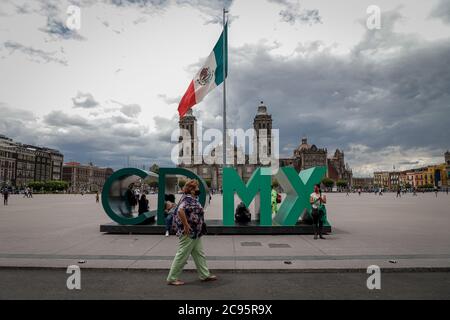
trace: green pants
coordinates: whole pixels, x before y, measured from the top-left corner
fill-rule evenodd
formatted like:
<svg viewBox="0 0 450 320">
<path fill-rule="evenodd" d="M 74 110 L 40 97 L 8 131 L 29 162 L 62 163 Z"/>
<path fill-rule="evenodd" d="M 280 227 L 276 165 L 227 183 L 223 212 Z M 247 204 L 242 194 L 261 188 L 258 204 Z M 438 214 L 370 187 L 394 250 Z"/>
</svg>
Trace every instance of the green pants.
<svg viewBox="0 0 450 320">
<path fill-rule="evenodd" d="M 190 255 L 192 255 L 194 261 L 200 278 L 203 280 L 211 276 L 206 263 L 206 257 L 203 251 L 202 243 L 201 238 L 193 239 L 187 236 L 182 236 L 179 241 L 179 247 L 171 266 L 167 281 L 170 282 L 178 280 L 184 266 Z"/>
</svg>

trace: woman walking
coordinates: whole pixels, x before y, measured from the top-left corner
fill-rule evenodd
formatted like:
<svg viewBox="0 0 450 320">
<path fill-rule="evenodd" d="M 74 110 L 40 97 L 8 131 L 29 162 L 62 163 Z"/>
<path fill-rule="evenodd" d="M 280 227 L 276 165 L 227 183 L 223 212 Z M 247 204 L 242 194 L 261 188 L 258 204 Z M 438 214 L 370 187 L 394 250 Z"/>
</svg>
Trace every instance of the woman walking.
<svg viewBox="0 0 450 320">
<path fill-rule="evenodd" d="M 174 217 L 174 221 L 179 239 L 179 247 L 172 264 L 167 280 L 168 284 L 177 286 L 185 284 L 178 279 L 186 262 L 191 254 L 193 258 L 201 281 L 210 281 L 217 280 L 217 276 L 211 275 L 206 263 L 206 258 L 203 249 L 201 239 L 205 232 L 204 217 L 204 213 L 203 208 L 198 199 L 200 193 L 199 188 L 199 182 L 196 180 L 188 180 L 183 188 L 184 196 L 179 205 L 176 213 Z"/>
</svg>

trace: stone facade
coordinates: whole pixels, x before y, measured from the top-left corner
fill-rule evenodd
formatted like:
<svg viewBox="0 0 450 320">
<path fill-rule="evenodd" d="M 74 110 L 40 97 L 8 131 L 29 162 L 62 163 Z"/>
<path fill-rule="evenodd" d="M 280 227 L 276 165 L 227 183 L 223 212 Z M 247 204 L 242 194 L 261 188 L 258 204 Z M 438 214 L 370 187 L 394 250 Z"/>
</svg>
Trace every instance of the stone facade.
<svg viewBox="0 0 450 320">
<path fill-rule="evenodd" d="M 315 144 L 309 145 L 306 137 L 304 137 L 301 142 L 301 143 L 294 151 L 292 158 L 280 158 L 280 167 L 289 166 L 293 166 L 296 170 L 298 172 L 314 167 L 321 166 L 327 166 L 327 177 L 336 182 L 339 180 L 346 180 L 350 187 L 352 183 L 352 172 L 348 165 L 345 162 L 344 153 L 338 149 L 335 152 L 333 157 L 328 159 L 327 155 L 328 153 L 326 148 L 318 148 Z"/>
<path fill-rule="evenodd" d="M 447 187 L 450 187 L 450 152 L 448 151 L 447 151 L 444 156 L 445 156 L 446 171 L 447 177 Z"/>
<path fill-rule="evenodd" d="M 349 166 L 349 165 L 345 163 L 344 152 L 338 149 L 336 149 L 334 156 L 328 160 L 327 164 L 328 168 L 328 172 L 327 177 L 335 181 L 341 180 L 345 180 L 351 187 L 352 183 L 352 175 L 353 177 L 352 171 Z"/>
<path fill-rule="evenodd" d="M 183 132 L 191 138 L 190 144 L 185 144 L 183 148 L 180 148 L 180 160 L 179 167 L 188 169 L 202 178 L 213 189 L 220 190 L 222 183 L 222 168 L 223 143 L 221 143 L 210 152 L 212 157 L 211 162 L 206 163 L 202 156 L 202 152 L 198 151 L 197 124 L 197 119 L 193 115 L 191 109 L 179 122 L 179 126 L 181 130 L 186 130 Z M 229 137 L 227 140 L 226 153 L 227 163 L 233 163 L 233 166 L 243 181 L 248 181 L 257 167 L 263 166 L 260 161 L 261 156 L 259 153 L 259 144 L 263 144 L 267 149 L 262 148 L 269 157 L 272 153 L 271 133 L 272 125 L 272 119 L 271 115 L 267 113 L 267 107 L 261 102 L 254 120 L 254 128 L 257 133 L 256 138 L 256 153 L 257 163 L 252 162 L 247 154 L 233 143 Z M 181 131 L 180 142 L 187 138 Z M 260 129 L 264 132 L 261 134 Z M 267 130 L 265 135 L 264 129 Z"/>
<path fill-rule="evenodd" d="M 234 158 L 234 167 L 243 181 L 247 181 L 252 175 L 255 169 L 263 166 L 264 161 L 260 152 L 268 157 L 272 157 L 274 154 L 272 137 L 271 133 L 273 120 L 272 115 L 268 113 L 267 108 L 262 101 L 257 109 L 257 112 L 253 120 L 253 124 L 256 134 L 254 150 L 252 155 L 248 155 L 238 148 L 227 138 L 227 163 Z M 279 167 L 292 166 L 298 171 L 318 166 L 324 166 L 328 167 L 327 176 L 331 175 L 332 180 L 346 180 L 350 185 L 352 180 L 352 173 L 348 166 L 344 161 L 344 153 L 337 149 L 332 159 L 327 159 L 327 149 L 318 148 L 317 146 L 308 144 L 307 138 L 303 138 L 300 145 L 294 150 L 292 158 L 279 158 Z M 184 132 L 187 136 L 192 137 L 191 142 L 184 145 L 179 154 L 180 160 L 178 166 L 188 169 L 204 179 L 210 187 L 219 190 L 222 183 L 222 165 L 218 163 L 214 162 L 205 163 L 198 149 L 197 132 L 197 120 L 190 111 L 179 122 L 179 126 Z M 222 143 L 211 154 L 222 156 Z M 245 157 L 245 164 L 240 164 L 236 159 Z M 183 131 L 180 136 L 180 142 L 187 138 L 183 136 Z M 253 159 L 253 157 L 257 157 L 255 161 L 248 161 Z"/>
<path fill-rule="evenodd" d="M 374 183 L 374 179 L 370 177 L 352 177 L 352 186 L 355 188 L 360 188 L 364 190 L 371 190 L 373 187 Z"/>
<path fill-rule="evenodd" d="M 327 166 L 327 148 L 319 148 L 315 145 L 309 145 L 307 139 L 308 138 L 304 137 L 300 145 L 294 151 L 294 166 L 298 172 L 304 170 L 314 167 L 321 166 Z"/>
<path fill-rule="evenodd" d="M 69 192 L 78 193 L 82 191 L 87 192 L 92 192 L 101 191 L 106 180 L 113 174 L 113 170 L 110 168 L 100 168 L 90 163 L 87 165 L 83 165 L 77 162 L 71 162 L 64 164 L 62 172 L 63 180 L 69 183 Z"/>
<path fill-rule="evenodd" d="M 29 183 L 35 181 L 39 181 L 43 182 L 53 180 L 62 180 L 62 168 L 64 156 L 58 150 L 19 143 L 14 141 L 6 136 L 0 135 L 0 157 L 2 157 L 0 164 L 0 184 L 5 184 L 16 187 L 21 188 L 25 187 Z"/>
</svg>

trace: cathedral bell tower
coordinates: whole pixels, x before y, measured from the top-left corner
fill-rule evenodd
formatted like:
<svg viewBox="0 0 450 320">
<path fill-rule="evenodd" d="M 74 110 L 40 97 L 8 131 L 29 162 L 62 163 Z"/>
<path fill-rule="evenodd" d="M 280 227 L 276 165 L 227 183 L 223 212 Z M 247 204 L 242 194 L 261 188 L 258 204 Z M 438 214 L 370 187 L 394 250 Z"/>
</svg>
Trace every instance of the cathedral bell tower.
<svg viewBox="0 0 450 320">
<path fill-rule="evenodd" d="M 253 146 L 257 149 L 254 150 L 256 157 L 257 165 L 261 165 L 261 158 L 266 157 L 271 158 L 272 154 L 272 138 L 271 134 L 272 124 L 272 116 L 267 112 L 267 108 L 262 100 L 258 108 L 257 113 L 254 119 L 253 126 L 256 132 L 256 146 Z M 260 154 L 260 146 L 261 148 L 262 154 Z"/>
</svg>

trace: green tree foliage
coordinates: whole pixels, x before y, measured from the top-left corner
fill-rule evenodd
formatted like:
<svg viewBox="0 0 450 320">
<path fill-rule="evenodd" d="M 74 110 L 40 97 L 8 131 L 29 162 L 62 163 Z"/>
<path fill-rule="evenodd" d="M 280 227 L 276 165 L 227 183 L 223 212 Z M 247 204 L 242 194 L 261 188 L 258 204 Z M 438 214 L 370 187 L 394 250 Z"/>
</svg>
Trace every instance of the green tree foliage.
<svg viewBox="0 0 450 320">
<path fill-rule="evenodd" d="M 29 182 L 28 187 L 29 187 L 36 191 L 54 192 L 67 190 L 69 186 L 67 182 L 65 181 L 49 181 L 43 182 L 39 181 L 35 181 L 30 183 Z"/>
<path fill-rule="evenodd" d="M 334 186 L 334 182 L 333 180 L 328 178 L 323 178 L 325 179 L 322 179 L 321 183 L 327 188 L 332 188 Z"/>
<path fill-rule="evenodd" d="M 340 188 L 346 188 L 348 186 L 348 182 L 345 180 L 338 180 L 336 184 L 337 187 Z"/>
<path fill-rule="evenodd" d="M 155 173 L 158 174 L 159 172 L 159 166 L 157 164 L 153 164 L 150 168 L 150 171 Z"/>
</svg>

